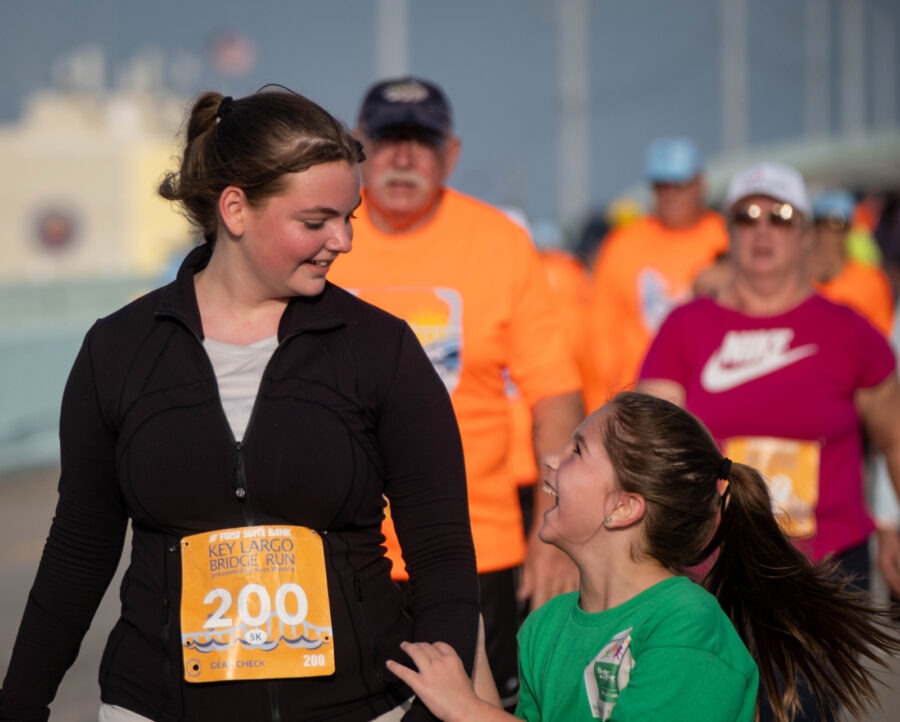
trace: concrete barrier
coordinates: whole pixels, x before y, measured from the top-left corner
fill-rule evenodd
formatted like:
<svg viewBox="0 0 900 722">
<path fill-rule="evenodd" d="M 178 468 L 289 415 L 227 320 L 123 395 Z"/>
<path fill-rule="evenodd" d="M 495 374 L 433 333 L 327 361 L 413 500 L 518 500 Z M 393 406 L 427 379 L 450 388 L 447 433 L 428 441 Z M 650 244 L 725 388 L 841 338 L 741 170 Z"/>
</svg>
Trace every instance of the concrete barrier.
<svg viewBox="0 0 900 722">
<path fill-rule="evenodd" d="M 108 314 L 155 285 L 152 279 L 125 278 L 47 283 L 24 283 L 0 286 L 0 473 L 30 466 L 55 463 L 58 459 L 58 430 L 59 408 L 66 379 L 85 333 L 97 318 Z"/>
</svg>

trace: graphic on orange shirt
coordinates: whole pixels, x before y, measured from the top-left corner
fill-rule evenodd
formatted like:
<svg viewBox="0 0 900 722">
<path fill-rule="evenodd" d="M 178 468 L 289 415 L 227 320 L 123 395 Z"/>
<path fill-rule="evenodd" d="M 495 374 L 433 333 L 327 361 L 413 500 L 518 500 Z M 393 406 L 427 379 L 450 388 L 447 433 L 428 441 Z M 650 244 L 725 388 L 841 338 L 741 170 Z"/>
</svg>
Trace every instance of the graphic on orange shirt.
<svg viewBox="0 0 900 722">
<path fill-rule="evenodd" d="M 450 393 L 457 387 L 462 361 L 462 298 L 456 290 L 450 288 L 394 287 L 390 288 L 370 288 L 354 289 L 355 293 L 362 299 L 406 320 L 409 324 Z"/>
<path fill-rule="evenodd" d="M 366 194 L 353 222 L 353 251 L 336 260 L 328 280 L 410 323 L 448 385 L 463 444 L 471 524 L 479 573 L 513 568 L 524 561 L 526 550 L 518 491 L 509 463 L 510 423 L 506 378 L 512 378 L 529 407 L 545 398 L 579 389 L 578 371 L 566 349 L 564 335 L 538 255 L 526 232 L 497 209 L 447 187 L 435 217 L 409 233 L 386 234 L 373 225 L 366 206 Z M 404 565 L 392 526 L 388 522 L 383 529 L 395 579 L 405 579 Z"/>
<path fill-rule="evenodd" d="M 639 272 L 637 281 L 638 293 L 638 304 L 642 321 L 647 329 L 653 334 L 657 331 L 669 312 L 677 305 L 687 300 L 690 296 L 688 289 L 682 288 L 674 289 L 663 274 L 653 268 L 646 268 Z"/>
<path fill-rule="evenodd" d="M 196 683 L 235 680 L 323 676 L 333 674 L 335 667 L 332 626 L 322 539 L 314 530 L 298 526 L 256 526 L 224 529 L 187 536 L 181 540 L 182 576 L 181 628 L 185 681 Z"/>
</svg>

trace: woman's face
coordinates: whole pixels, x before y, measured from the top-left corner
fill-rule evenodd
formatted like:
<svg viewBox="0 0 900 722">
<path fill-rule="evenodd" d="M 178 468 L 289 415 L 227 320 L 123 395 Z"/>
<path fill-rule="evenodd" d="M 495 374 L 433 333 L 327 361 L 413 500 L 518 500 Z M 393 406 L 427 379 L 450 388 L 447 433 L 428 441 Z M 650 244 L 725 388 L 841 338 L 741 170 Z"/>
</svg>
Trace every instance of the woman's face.
<svg viewBox="0 0 900 722">
<path fill-rule="evenodd" d="M 604 407 L 592 414 L 580 424 L 566 448 L 544 460 L 544 490 L 555 497 L 555 504 L 545 511 L 539 533 L 541 540 L 567 550 L 571 550 L 588 542 L 604 529 L 604 520 L 615 507 L 618 489 L 613 468 L 602 441 L 601 435 L 608 412 Z"/>
<path fill-rule="evenodd" d="M 266 199 L 259 207 L 248 206 L 239 242 L 240 254 L 248 281 L 255 284 L 263 295 L 280 298 L 295 296 L 315 296 L 323 291 L 327 272 L 338 255 L 351 250 L 353 212 L 360 203 L 360 177 L 357 165 L 340 161 L 313 166 L 305 171 L 289 174 L 284 192 Z"/>
<path fill-rule="evenodd" d="M 737 202 L 732 209 L 730 218 L 732 251 L 731 255 L 737 272 L 747 275 L 761 275 L 794 274 L 802 271 L 807 263 L 812 241 L 809 225 L 800 213 L 788 204 L 781 203 L 767 196 L 757 195 L 747 197 Z"/>
</svg>

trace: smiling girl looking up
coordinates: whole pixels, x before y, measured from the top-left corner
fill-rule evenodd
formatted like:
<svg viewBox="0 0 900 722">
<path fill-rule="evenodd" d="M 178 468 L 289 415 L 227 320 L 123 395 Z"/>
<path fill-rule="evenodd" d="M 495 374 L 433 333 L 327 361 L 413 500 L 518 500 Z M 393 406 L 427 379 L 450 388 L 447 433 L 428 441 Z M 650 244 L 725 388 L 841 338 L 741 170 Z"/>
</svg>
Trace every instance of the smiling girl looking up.
<svg viewBox="0 0 900 722">
<path fill-rule="evenodd" d="M 863 595 L 846 587 L 827 563 L 812 565 L 778 529 L 765 483 L 754 468 L 725 459 L 698 419 L 670 402 L 644 394 L 625 391 L 583 420 L 566 450 L 546 459 L 545 488 L 557 501 L 544 515 L 539 537 L 570 555 L 580 572 L 580 591 L 556 597 L 528 617 L 519 636 L 522 689 L 516 716 L 526 720 L 680 720 L 696 722 L 753 722 L 756 713 L 758 681 L 780 720 L 788 720 L 796 704 L 794 685 L 798 673 L 807 678 L 823 708 L 838 703 L 857 714 L 875 697 L 871 679 L 858 657 L 877 659 L 900 648 Z M 481 657 L 477 660 L 474 692 L 451 648 L 440 643 L 403 645 L 418 671 L 392 661 L 388 664 L 442 720 L 499 720 L 511 718 L 489 704 Z M 685 570 L 708 559 L 715 558 L 702 586 L 685 576 Z"/>
</svg>

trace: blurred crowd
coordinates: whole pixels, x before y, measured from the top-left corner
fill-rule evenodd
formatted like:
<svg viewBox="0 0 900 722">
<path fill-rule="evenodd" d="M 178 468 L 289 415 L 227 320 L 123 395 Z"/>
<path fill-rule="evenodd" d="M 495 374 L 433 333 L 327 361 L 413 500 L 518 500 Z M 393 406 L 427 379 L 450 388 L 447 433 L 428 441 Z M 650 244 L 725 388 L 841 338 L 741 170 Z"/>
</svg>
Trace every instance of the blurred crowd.
<svg viewBox="0 0 900 722">
<path fill-rule="evenodd" d="M 545 221 L 532 228 L 533 239 L 545 267 L 582 373 L 584 406 L 587 411 L 597 408 L 615 393 L 638 384 L 642 362 L 664 319 L 672 309 L 700 296 L 715 299 L 734 271 L 731 256 L 727 199 L 711 197 L 706 186 L 704 160 L 696 143 L 687 137 L 658 138 L 647 145 L 643 175 L 650 192 L 650 208 L 636 196 L 622 195 L 592 214 L 568 236 Z M 856 311 L 889 340 L 896 352 L 900 346 L 900 190 L 893 188 L 878 189 L 808 185 L 811 244 L 802 259 L 804 272 L 815 293 Z M 878 525 L 897 529 L 900 511 L 883 462 L 865 438 L 867 459 L 867 496 Z"/>
<path fill-rule="evenodd" d="M 620 390 L 634 386 L 639 380 L 642 362 L 664 319 L 672 309 L 700 296 L 715 299 L 734 273 L 727 199 L 710 198 L 705 185 L 703 160 L 697 145 L 688 138 L 660 138 L 647 146 L 644 177 L 651 191 L 652 207 L 646 209 L 637 198 L 622 195 L 598 211 L 566 242 L 558 234 L 551 245 L 536 237 L 538 251 L 546 265 L 557 302 L 566 315 L 565 328 L 579 330 L 571 335 L 583 377 L 585 408 L 594 409 Z M 897 322 L 900 293 L 900 194 L 893 187 L 880 190 L 810 186 L 810 247 L 802 257 L 803 272 L 817 294 L 856 311 L 890 341 L 895 351 L 900 347 L 900 326 Z M 867 475 L 867 498 L 879 528 L 897 529 L 900 516 L 884 463 L 864 434 Z M 570 274 L 564 287 L 557 280 L 560 258 L 581 272 Z"/>
</svg>

